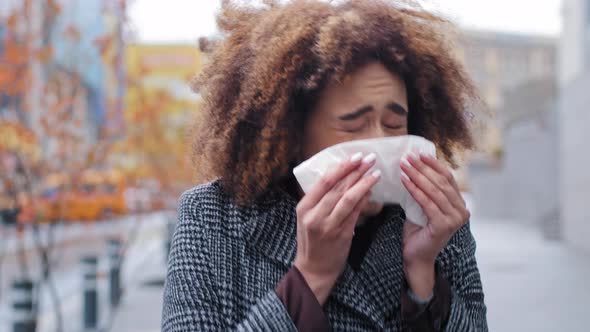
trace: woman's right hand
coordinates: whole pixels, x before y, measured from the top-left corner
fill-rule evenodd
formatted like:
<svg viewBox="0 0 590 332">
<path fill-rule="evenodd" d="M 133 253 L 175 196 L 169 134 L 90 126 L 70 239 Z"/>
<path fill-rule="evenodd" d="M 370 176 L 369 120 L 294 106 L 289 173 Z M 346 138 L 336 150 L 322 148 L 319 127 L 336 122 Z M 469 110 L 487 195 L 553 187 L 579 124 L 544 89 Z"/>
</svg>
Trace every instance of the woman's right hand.
<svg viewBox="0 0 590 332">
<path fill-rule="evenodd" d="M 355 226 L 361 211 L 368 202 L 371 188 L 378 182 L 381 175 L 379 170 L 374 171 L 368 176 L 362 176 L 375 164 L 375 155 L 371 154 L 363 158 L 361 153 L 354 155 L 351 159 L 342 163 L 335 169 L 324 175 L 302 199 L 297 206 L 297 251 L 294 264 L 303 276 L 321 305 L 326 301 L 337 279 L 344 269 L 349 253 Z"/>
</svg>

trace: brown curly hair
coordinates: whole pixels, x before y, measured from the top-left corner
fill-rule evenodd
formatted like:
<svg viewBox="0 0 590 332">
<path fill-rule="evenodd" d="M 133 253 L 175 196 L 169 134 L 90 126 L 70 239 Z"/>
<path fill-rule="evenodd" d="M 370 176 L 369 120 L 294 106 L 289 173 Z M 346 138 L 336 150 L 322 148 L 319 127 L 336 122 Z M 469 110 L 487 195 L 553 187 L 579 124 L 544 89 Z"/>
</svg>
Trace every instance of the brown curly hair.
<svg viewBox="0 0 590 332">
<path fill-rule="evenodd" d="M 448 33 L 454 31 L 448 21 L 425 10 L 412 1 L 358 0 L 331 2 L 315 0 L 264 1 L 264 6 L 248 6 L 232 1 L 224 1 L 217 23 L 225 36 L 211 55 L 208 63 L 193 84 L 193 89 L 201 93 L 203 100 L 202 113 L 194 130 L 193 159 L 202 180 L 221 178 L 222 187 L 241 203 L 254 201 L 290 176 L 300 151 L 300 142 L 306 117 L 316 101 L 320 92 L 328 83 L 341 80 L 355 69 L 370 61 L 378 61 L 403 78 L 407 86 L 409 111 L 408 124 L 409 133 L 427 138 L 435 143 L 439 152 L 451 165 L 455 165 L 454 153 L 474 147 L 467 112 L 463 111 L 469 102 L 477 100 L 477 93 L 471 81 L 453 53 Z"/>
</svg>

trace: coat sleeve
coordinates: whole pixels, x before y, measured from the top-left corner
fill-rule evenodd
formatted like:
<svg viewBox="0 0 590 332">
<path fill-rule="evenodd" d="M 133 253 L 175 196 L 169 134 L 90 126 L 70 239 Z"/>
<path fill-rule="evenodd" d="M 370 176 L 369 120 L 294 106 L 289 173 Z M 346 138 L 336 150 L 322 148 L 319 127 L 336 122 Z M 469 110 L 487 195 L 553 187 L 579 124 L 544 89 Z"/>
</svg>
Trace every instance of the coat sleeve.
<svg viewBox="0 0 590 332">
<path fill-rule="evenodd" d="M 442 268 L 443 273 L 451 285 L 451 309 L 446 326 L 445 331 L 466 331 L 488 332 L 486 314 L 487 310 L 484 301 L 484 297 L 480 275 L 475 256 L 476 244 L 470 229 L 469 223 L 466 223 L 453 237 L 447 246 L 438 257 L 438 261 Z"/>
<path fill-rule="evenodd" d="M 179 221 L 173 239 L 169 260 L 164 292 L 162 322 L 162 331 L 167 332 L 210 331 L 297 331 L 287 311 L 273 289 L 251 306 L 245 318 L 239 322 L 232 321 L 230 317 L 223 314 L 223 304 L 229 300 L 223 296 L 224 291 L 217 287 L 213 275 L 213 263 L 211 257 L 216 254 L 210 250 L 213 233 L 208 231 L 208 224 L 203 222 L 202 209 L 199 208 L 198 193 L 188 192 L 181 197 L 179 208 Z"/>
</svg>

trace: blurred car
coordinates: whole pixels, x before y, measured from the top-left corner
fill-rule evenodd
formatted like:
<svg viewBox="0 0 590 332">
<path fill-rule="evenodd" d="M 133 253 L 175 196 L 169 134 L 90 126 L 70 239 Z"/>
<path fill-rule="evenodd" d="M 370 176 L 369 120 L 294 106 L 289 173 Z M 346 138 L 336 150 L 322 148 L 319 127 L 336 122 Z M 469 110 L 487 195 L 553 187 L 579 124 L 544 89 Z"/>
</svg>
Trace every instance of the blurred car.
<svg viewBox="0 0 590 332">
<path fill-rule="evenodd" d="M 126 184 L 125 178 L 115 171 L 99 171 L 91 170 L 82 173 L 73 186 L 73 190 L 68 191 L 65 195 L 62 201 L 62 214 L 65 220 L 74 221 L 80 220 L 85 221 L 90 221 L 110 218 L 116 215 L 121 215 L 127 213 L 127 208 L 124 195 Z"/>
<path fill-rule="evenodd" d="M 127 187 L 125 178 L 118 172 L 111 170 L 104 171 L 88 170 L 83 172 L 74 179 L 64 174 L 52 174 L 44 178 L 35 194 L 33 200 L 27 200 L 23 205 L 23 210 L 19 216 L 19 221 L 24 223 L 33 221 L 42 222 L 71 221 L 92 221 L 110 218 L 116 215 L 127 214 L 128 210 L 124 194 Z"/>
</svg>

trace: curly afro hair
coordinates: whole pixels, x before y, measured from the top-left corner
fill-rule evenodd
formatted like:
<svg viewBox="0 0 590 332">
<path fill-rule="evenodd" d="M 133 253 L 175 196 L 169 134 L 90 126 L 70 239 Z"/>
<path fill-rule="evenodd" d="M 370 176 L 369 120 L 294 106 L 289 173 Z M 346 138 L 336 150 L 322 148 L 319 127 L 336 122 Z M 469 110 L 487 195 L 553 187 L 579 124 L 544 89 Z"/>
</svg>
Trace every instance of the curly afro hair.
<svg viewBox="0 0 590 332">
<path fill-rule="evenodd" d="M 358 0 L 331 2 L 315 0 L 265 1 L 263 6 L 245 5 L 243 1 L 225 0 L 218 18 L 218 24 L 225 37 L 215 48 L 202 72 L 193 82 L 193 89 L 201 93 L 203 99 L 202 112 L 195 127 L 192 150 L 194 162 L 202 181 L 220 178 L 225 191 L 242 204 L 253 202 L 290 177 L 294 163 L 300 154 L 300 144 L 305 120 L 323 88 L 331 82 L 342 80 L 355 69 L 371 61 L 378 61 L 403 78 L 407 86 L 409 107 L 408 129 L 410 134 L 422 136 L 434 142 L 441 156 L 455 167 L 455 153 L 474 147 L 466 105 L 479 99 L 475 88 L 459 61 L 455 58 L 449 33 L 454 31 L 451 23 L 427 11 L 412 1 Z"/>
</svg>

